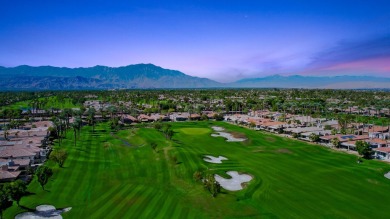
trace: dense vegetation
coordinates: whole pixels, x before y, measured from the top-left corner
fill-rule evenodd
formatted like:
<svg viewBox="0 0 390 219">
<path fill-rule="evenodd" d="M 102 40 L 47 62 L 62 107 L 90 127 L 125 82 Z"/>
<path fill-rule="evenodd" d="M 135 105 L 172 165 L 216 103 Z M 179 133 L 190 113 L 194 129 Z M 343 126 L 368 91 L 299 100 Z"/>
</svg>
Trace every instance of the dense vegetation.
<svg viewBox="0 0 390 219">
<path fill-rule="evenodd" d="M 275 89 L 226 89 L 210 90 L 201 89 L 197 90 L 125 90 L 111 91 L 35 92 L 14 92 L 0 93 L 1 106 L 0 117 L 4 119 L 23 118 L 28 119 L 31 114 L 42 109 L 47 111 L 49 116 L 57 115 L 60 109 L 80 108 L 83 112 L 88 109 L 83 105 L 86 100 L 98 100 L 102 106 L 110 107 L 111 112 L 103 108 L 95 114 L 105 115 L 115 113 L 127 113 L 135 116 L 141 113 L 156 113 L 187 112 L 200 114 L 204 111 L 212 111 L 220 113 L 232 113 L 239 112 L 246 113 L 257 110 L 266 110 L 277 111 L 284 114 L 294 114 L 309 115 L 315 117 L 323 117 L 329 119 L 339 119 L 343 125 L 354 122 L 373 123 L 380 125 L 388 125 L 390 121 L 390 92 L 382 91 L 336 90 Z M 27 111 L 22 115 L 22 110 Z"/>
</svg>

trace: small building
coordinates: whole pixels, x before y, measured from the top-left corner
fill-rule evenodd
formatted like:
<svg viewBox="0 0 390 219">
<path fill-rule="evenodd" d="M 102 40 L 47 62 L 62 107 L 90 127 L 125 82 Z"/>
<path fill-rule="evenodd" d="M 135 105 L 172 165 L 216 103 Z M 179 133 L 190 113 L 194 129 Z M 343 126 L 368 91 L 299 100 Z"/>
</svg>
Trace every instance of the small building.
<svg viewBox="0 0 390 219">
<path fill-rule="evenodd" d="M 365 140 L 366 142 L 370 144 L 371 148 L 376 148 L 387 147 L 387 142 L 385 140 L 376 138 L 374 138 L 370 139 L 372 138 Z"/>
<path fill-rule="evenodd" d="M 182 113 L 173 113 L 170 115 L 170 119 L 173 121 L 187 121 L 190 115 L 189 114 L 189 113 L 184 112 Z"/>
<path fill-rule="evenodd" d="M 382 147 L 380 148 L 375 148 L 373 149 L 374 155 L 375 158 L 383 160 L 381 159 L 390 159 L 390 147 Z"/>
<path fill-rule="evenodd" d="M 15 159 L 14 160 L 11 156 L 9 159 L 0 159 L 0 182 L 8 182 L 16 180 L 21 174 L 22 170 L 26 170 L 29 165 L 30 165 L 29 160 Z"/>
<path fill-rule="evenodd" d="M 267 121 L 269 122 L 265 122 L 259 126 L 261 127 L 261 128 L 267 131 L 275 133 L 277 133 L 284 129 L 283 128 L 288 126 L 289 125 L 285 122 L 273 121 Z"/>
<path fill-rule="evenodd" d="M 388 126 L 384 126 L 368 125 L 370 126 L 366 129 L 363 129 L 363 132 L 366 133 L 380 132 L 381 133 L 387 132 L 389 131 L 389 127 Z"/>
<path fill-rule="evenodd" d="M 153 114 L 151 114 L 150 118 L 154 121 L 170 121 L 170 117 L 168 116 L 157 113 Z"/>
<path fill-rule="evenodd" d="M 390 139 L 390 133 L 386 132 L 387 133 L 379 132 L 370 132 L 368 133 L 370 138 L 374 138 L 386 140 L 384 139 Z"/>
<path fill-rule="evenodd" d="M 153 120 L 150 116 L 143 114 L 142 114 L 137 117 L 137 118 L 139 122 L 152 122 Z"/>
<path fill-rule="evenodd" d="M 201 118 L 202 117 L 198 114 L 190 114 L 189 119 L 192 120 L 200 120 Z"/>
<path fill-rule="evenodd" d="M 331 135 L 331 131 L 329 130 L 322 130 L 324 131 L 319 131 L 307 132 L 301 133 L 299 139 L 307 141 L 311 141 L 310 136 L 313 134 L 320 136 L 322 136 Z"/>
<path fill-rule="evenodd" d="M 340 148 L 343 149 L 356 151 L 357 150 L 356 147 L 356 141 L 344 141 L 346 142 L 341 142 L 340 144 Z"/>
<path fill-rule="evenodd" d="M 126 114 L 124 115 L 122 115 L 122 119 L 123 123 L 129 124 L 136 123 L 139 121 L 134 117 L 130 115 Z"/>
<path fill-rule="evenodd" d="M 291 134 L 289 135 L 295 134 L 299 134 L 309 132 L 321 132 L 325 130 L 323 128 L 314 126 L 315 127 L 304 127 L 288 128 L 284 129 L 284 132 L 287 134 Z"/>
<path fill-rule="evenodd" d="M 0 173 L 0 182 L 9 182 L 13 181 L 17 179 L 21 173 L 21 171 L 17 171 L 10 169 L 9 169 L 7 165 L 3 165 L 5 166 L 1 166 Z"/>
<path fill-rule="evenodd" d="M 351 135 L 353 134 L 347 135 L 338 134 L 336 135 L 332 135 L 320 136 L 320 142 L 324 144 L 325 145 L 331 146 L 331 140 L 335 138 L 339 138 L 338 139 L 340 143 L 340 144 L 344 142 L 352 141 L 365 140 L 369 139 L 368 135 Z M 348 148 L 348 145 L 351 146 L 349 145 L 351 144 L 346 145 L 345 143 L 346 148 Z"/>
</svg>

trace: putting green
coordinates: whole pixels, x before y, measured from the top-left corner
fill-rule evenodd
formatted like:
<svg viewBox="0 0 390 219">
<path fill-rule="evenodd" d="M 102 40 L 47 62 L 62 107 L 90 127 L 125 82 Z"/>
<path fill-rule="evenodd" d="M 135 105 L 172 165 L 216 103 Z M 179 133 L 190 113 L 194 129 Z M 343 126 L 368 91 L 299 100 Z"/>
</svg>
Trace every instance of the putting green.
<svg viewBox="0 0 390 219">
<path fill-rule="evenodd" d="M 211 133 L 211 130 L 206 128 L 180 128 L 179 131 L 187 135 L 201 135 Z"/>
</svg>

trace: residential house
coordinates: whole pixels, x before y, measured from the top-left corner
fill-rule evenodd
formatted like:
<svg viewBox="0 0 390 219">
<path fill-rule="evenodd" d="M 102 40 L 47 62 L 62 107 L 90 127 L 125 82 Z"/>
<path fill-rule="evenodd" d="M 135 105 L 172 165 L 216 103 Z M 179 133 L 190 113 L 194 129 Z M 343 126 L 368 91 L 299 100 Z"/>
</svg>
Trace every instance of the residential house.
<svg viewBox="0 0 390 219">
<path fill-rule="evenodd" d="M 160 115 L 162 114 L 154 113 L 156 114 L 151 114 L 150 118 L 154 121 L 170 121 L 170 117 L 165 115 Z"/>
<path fill-rule="evenodd" d="M 137 117 L 137 118 L 139 122 L 152 122 L 153 120 L 150 116 L 143 114 L 142 114 Z"/>
<path fill-rule="evenodd" d="M 299 139 L 307 141 L 311 141 L 310 136 L 313 134 L 320 136 L 322 136 L 331 135 L 331 131 L 329 130 L 323 130 L 321 131 L 316 131 L 306 132 L 300 133 L 300 135 Z"/>
<path fill-rule="evenodd" d="M 390 147 L 381 147 L 379 148 L 375 148 L 373 149 L 374 155 L 375 158 L 379 159 L 383 159 L 390 160 Z"/>
<path fill-rule="evenodd" d="M 187 121 L 190 115 L 189 113 L 185 112 L 181 113 L 175 112 L 176 113 L 172 113 L 170 116 L 171 121 Z"/>
<path fill-rule="evenodd" d="M 126 114 L 124 114 L 123 116 L 122 114 L 122 119 L 123 123 L 129 124 L 136 123 L 139 121 L 134 117 L 130 115 Z"/>
<path fill-rule="evenodd" d="M 198 114 L 195 113 L 191 114 L 190 113 L 189 119 L 192 120 L 200 120 L 201 118 L 202 117 Z"/>
<path fill-rule="evenodd" d="M 371 148 L 374 148 L 387 147 L 388 143 L 385 140 L 376 138 L 371 138 L 364 141 L 368 142 L 370 144 Z"/>
<path fill-rule="evenodd" d="M 381 132 L 370 132 L 368 133 L 370 138 L 376 138 L 385 140 L 386 139 L 390 139 L 390 133 L 386 132 L 385 133 Z"/>
<path fill-rule="evenodd" d="M 18 169 L 9 168 L 9 166 L 7 165 L 2 165 L 0 168 L 0 182 L 10 182 L 15 180 L 20 176 L 21 172 L 22 171 L 16 170 Z"/>
<path fill-rule="evenodd" d="M 302 133 L 313 132 L 323 132 L 324 130 L 323 128 L 314 126 L 315 127 L 304 127 L 288 128 L 284 129 L 284 133 L 289 135 L 298 134 L 298 135 Z"/>
<path fill-rule="evenodd" d="M 341 147 L 347 149 L 347 150 L 354 149 L 354 142 L 350 142 L 352 141 L 356 141 L 360 140 L 360 141 L 369 139 L 368 135 L 351 135 L 353 134 L 347 135 L 338 134 L 336 135 L 330 135 L 320 136 L 320 142 L 325 145 L 328 146 L 332 146 L 331 142 L 332 140 L 332 139 L 336 138 L 339 140 L 340 144 Z M 350 143 L 345 143 L 345 142 L 349 142 Z"/>
</svg>

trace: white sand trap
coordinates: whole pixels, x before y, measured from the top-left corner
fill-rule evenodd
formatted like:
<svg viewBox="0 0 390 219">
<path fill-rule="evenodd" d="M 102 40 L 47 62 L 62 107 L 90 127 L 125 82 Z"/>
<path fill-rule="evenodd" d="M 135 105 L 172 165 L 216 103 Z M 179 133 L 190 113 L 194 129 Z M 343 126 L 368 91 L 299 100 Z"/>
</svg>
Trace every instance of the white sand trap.
<svg viewBox="0 0 390 219">
<path fill-rule="evenodd" d="M 62 218 L 61 214 L 67 212 L 71 210 L 71 207 L 65 208 L 61 210 L 56 210 L 56 208 L 54 206 L 50 205 L 41 205 L 36 207 L 36 211 L 34 212 L 26 212 L 16 215 L 15 219 L 58 219 L 62 219 Z"/>
<path fill-rule="evenodd" d="M 212 128 L 213 130 L 218 132 L 223 131 L 224 131 L 224 128 L 216 126 L 213 126 Z"/>
<path fill-rule="evenodd" d="M 390 172 L 389 172 L 384 175 L 384 176 L 389 179 L 390 179 Z"/>
<path fill-rule="evenodd" d="M 247 140 L 244 138 L 236 138 L 231 134 L 226 132 L 222 132 L 224 131 L 224 128 L 216 126 L 213 126 L 212 129 L 218 133 L 216 134 L 211 134 L 212 137 L 222 137 L 226 138 L 228 142 L 241 142 Z"/>
<path fill-rule="evenodd" d="M 208 155 L 205 155 L 204 161 L 212 163 L 222 163 L 222 160 L 228 160 L 227 158 L 222 156 L 216 157 Z"/>
<path fill-rule="evenodd" d="M 252 180 L 252 176 L 251 176 L 247 174 L 240 174 L 236 171 L 227 171 L 229 172 L 225 172 L 233 178 L 229 179 L 226 179 L 216 174 L 214 176 L 216 181 L 225 189 L 231 191 L 236 191 L 241 190 L 243 189 L 242 184 L 243 183 L 248 182 Z"/>
<path fill-rule="evenodd" d="M 224 132 L 219 132 L 216 134 L 211 134 L 212 137 L 222 137 L 226 138 L 228 142 L 241 142 L 247 140 L 244 138 L 236 138 L 232 135 L 230 133 Z"/>
</svg>

